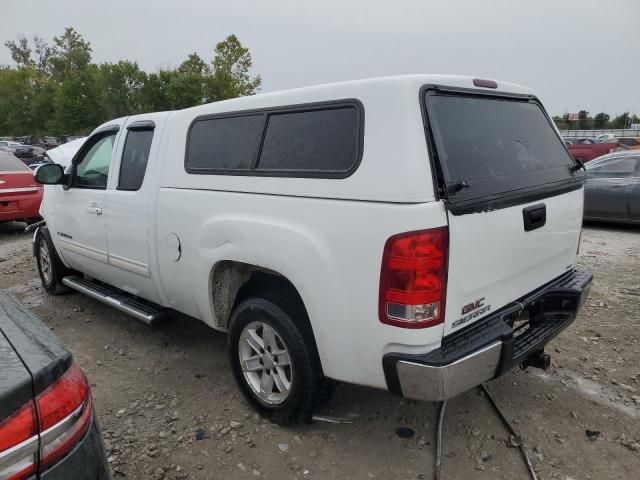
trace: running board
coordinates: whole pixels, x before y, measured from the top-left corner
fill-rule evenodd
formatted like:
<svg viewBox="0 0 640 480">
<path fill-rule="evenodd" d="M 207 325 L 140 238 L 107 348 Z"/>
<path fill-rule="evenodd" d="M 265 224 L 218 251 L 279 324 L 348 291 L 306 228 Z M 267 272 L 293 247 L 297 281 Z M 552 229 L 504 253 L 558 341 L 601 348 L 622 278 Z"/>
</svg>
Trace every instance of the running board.
<svg viewBox="0 0 640 480">
<path fill-rule="evenodd" d="M 63 284 L 88 296 L 106 304 L 139 320 L 151 325 L 159 320 L 168 316 L 168 312 L 161 307 L 137 300 L 128 294 L 120 290 L 76 276 L 67 276 L 62 279 Z"/>
</svg>

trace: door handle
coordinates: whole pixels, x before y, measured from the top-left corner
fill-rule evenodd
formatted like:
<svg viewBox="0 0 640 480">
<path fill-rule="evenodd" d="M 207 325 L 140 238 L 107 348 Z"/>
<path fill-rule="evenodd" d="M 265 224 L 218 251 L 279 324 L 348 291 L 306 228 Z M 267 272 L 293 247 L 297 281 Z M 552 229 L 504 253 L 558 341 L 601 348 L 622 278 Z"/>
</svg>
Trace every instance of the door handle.
<svg viewBox="0 0 640 480">
<path fill-rule="evenodd" d="M 541 227 L 546 224 L 546 204 L 537 204 L 523 209 L 523 213 L 524 231 L 530 231 Z"/>
<path fill-rule="evenodd" d="M 87 208 L 87 210 L 90 214 L 101 215 L 102 213 L 102 208 L 98 207 L 91 206 Z"/>
</svg>

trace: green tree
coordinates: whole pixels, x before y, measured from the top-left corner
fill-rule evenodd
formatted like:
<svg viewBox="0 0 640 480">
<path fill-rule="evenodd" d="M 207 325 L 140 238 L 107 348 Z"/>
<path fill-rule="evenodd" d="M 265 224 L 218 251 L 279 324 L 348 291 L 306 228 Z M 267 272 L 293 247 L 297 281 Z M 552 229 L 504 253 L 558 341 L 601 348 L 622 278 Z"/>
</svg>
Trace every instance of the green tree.
<svg viewBox="0 0 640 480">
<path fill-rule="evenodd" d="M 553 120 L 559 130 L 564 130 L 568 129 L 568 124 L 564 117 L 557 115 L 553 117 Z"/>
<path fill-rule="evenodd" d="M 49 74 L 49 61 L 52 51 L 51 47 L 41 38 L 37 36 L 33 36 L 33 47 L 30 46 L 28 40 L 25 36 L 21 35 L 14 41 L 7 41 L 3 44 L 10 50 L 11 56 L 18 68 L 27 68 L 32 67 L 44 74 Z"/>
<path fill-rule="evenodd" d="M 262 81 L 259 75 L 252 78 L 249 73 L 252 66 L 252 58 L 248 48 L 244 47 L 236 36 L 232 34 L 216 45 L 214 58 L 212 63 L 213 67 L 213 74 L 209 79 L 207 86 L 207 101 L 214 101 L 243 96 L 252 95 L 260 88 Z"/>
<path fill-rule="evenodd" d="M 15 41 L 6 41 L 4 44 L 10 51 L 12 59 L 19 68 L 29 67 L 35 65 L 31 56 L 32 50 L 29 46 L 28 39 L 23 35 L 19 35 Z"/>
<path fill-rule="evenodd" d="M 186 108 L 207 102 L 254 94 L 262 84 L 260 76 L 251 77 L 252 59 L 249 50 L 243 46 L 234 34 L 216 45 L 213 61 L 207 64 L 197 53 L 192 53 L 175 69 L 167 69 L 148 74 L 140 69 L 137 63 L 129 61 L 96 65 L 91 62 L 92 47 L 78 31 L 69 27 L 50 44 L 38 36 L 28 39 L 24 35 L 5 42 L 15 63 L 15 67 L 0 67 L 0 135 L 47 134 L 85 133 L 108 119 L 144 112 Z"/>
<path fill-rule="evenodd" d="M 138 64 L 134 62 L 125 61 L 121 61 L 117 63 L 103 63 L 98 68 L 100 90 L 102 97 L 104 115 L 108 118 L 115 118 L 143 112 L 143 107 L 142 90 L 147 78 L 146 73 L 140 70 Z"/>
<path fill-rule="evenodd" d="M 612 122 L 612 127 L 616 129 L 623 129 L 628 127 L 629 123 L 629 112 L 624 112 L 624 113 L 614 118 Z"/>
<path fill-rule="evenodd" d="M 55 114 L 52 129 L 60 134 L 71 133 L 87 133 L 108 118 L 102 110 L 103 103 L 101 97 L 100 79 L 98 68 L 94 65 L 90 65 L 77 71 L 63 82 L 55 91 L 54 100 Z"/>
<path fill-rule="evenodd" d="M 186 60 L 182 63 L 178 69 L 179 72 L 183 73 L 192 74 L 209 75 L 211 72 L 209 67 L 205 61 L 199 56 L 195 52 L 188 55 Z"/>
<path fill-rule="evenodd" d="M 74 73 L 88 66 L 91 60 L 91 54 L 92 50 L 89 42 L 85 41 L 82 36 L 71 27 L 67 27 L 62 35 L 53 39 L 54 45 L 50 50 L 48 61 L 51 65 L 52 75 L 57 81 L 61 81 L 67 78 Z"/>
<path fill-rule="evenodd" d="M 18 69 L 0 68 L 0 130 L 1 134 L 15 135 L 40 134 L 45 130 L 45 124 L 51 112 L 51 103 L 48 97 L 49 93 L 47 79 L 33 67 L 23 67 Z"/>
<path fill-rule="evenodd" d="M 605 129 L 609 121 L 610 117 L 609 115 L 603 112 L 599 112 L 594 118 L 594 128 L 597 129 Z"/>
<path fill-rule="evenodd" d="M 580 110 L 578 114 L 578 128 L 582 130 L 585 130 L 590 128 L 590 124 L 588 116 L 588 112 L 584 110 Z"/>
</svg>

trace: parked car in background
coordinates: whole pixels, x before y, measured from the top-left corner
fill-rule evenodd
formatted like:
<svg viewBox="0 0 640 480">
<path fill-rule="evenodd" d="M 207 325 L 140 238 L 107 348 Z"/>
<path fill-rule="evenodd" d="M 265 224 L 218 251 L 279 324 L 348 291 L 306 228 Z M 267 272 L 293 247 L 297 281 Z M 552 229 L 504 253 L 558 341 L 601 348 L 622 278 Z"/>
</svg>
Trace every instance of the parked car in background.
<svg viewBox="0 0 640 480">
<path fill-rule="evenodd" d="M 625 150 L 640 150 L 640 137 L 618 137 L 617 140 L 621 148 Z"/>
<path fill-rule="evenodd" d="M 80 138 L 84 138 L 84 137 L 76 135 L 62 135 L 58 137 L 58 141 L 60 145 L 65 144 L 74 140 L 76 140 Z"/>
<path fill-rule="evenodd" d="M 586 165 L 587 177 L 585 188 L 585 197 L 584 218 L 588 220 L 597 220 L 636 223 L 640 223 L 640 152 L 626 151 L 628 152 L 618 152 L 601 157 Z"/>
<path fill-rule="evenodd" d="M 517 85 L 458 76 L 414 75 L 345 82 L 232 99 L 173 112 L 149 113 L 111 120 L 94 131 L 83 144 L 67 173 L 59 164 L 43 165 L 35 174 L 47 186 L 42 212 L 46 222 L 34 236 L 34 252 L 45 290 L 55 295 L 68 286 L 150 324 L 176 310 L 229 334 L 227 353 L 239 389 L 258 411 L 281 423 L 307 421 L 329 393 L 332 380 L 385 389 L 408 398 L 434 401 L 449 398 L 520 365 L 549 368 L 545 345 L 574 321 L 591 285 L 592 274 L 575 269 L 582 220 L 584 171 L 566 151 L 552 121 L 531 90 Z"/>
<path fill-rule="evenodd" d="M 35 163 L 47 163 L 47 159 L 45 155 L 46 150 L 40 147 L 28 145 L 21 145 L 13 150 L 13 154 L 21 160 L 28 166 Z"/>
<path fill-rule="evenodd" d="M 616 138 L 615 134 L 609 133 L 605 134 L 602 134 L 595 137 L 596 141 L 600 143 L 611 141 L 615 140 Z"/>
<path fill-rule="evenodd" d="M 0 151 L 0 222 L 13 221 L 17 220 L 29 223 L 39 219 L 39 210 L 43 195 L 43 187 L 34 180 L 33 173 L 24 163 L 10 153 Z"/>
<path fill-rule="evenodd" d="M 31 479 L 50 480 L 106 480 L 110 478 L 106 456 L 100 431 L 95 416 L 90 388 L 83 371 L 74 363 L 71 355 L 43 323 L 4 292 L 0 291 L 0 478 L 15 480 Z"/>
<path fill-rule="evenodd" d="M 16 137 L 16 140 L 20 142 L 21 144 L 26 145 L 30 145 L 34 144 L 34 136 L 32 135 L 26 135 L 24 136 L 20 136 Z"/>
<path fill-rule="evenodd" d="M 599 143 L 590 140 L 581 142 L 577 141 L 571 144 L 565 144 L 572 157 L 585 163 L 606 154 L 616 151 L 619 147 L 617 142 L 610 141 Z"/>
<path fill-rule="evenodd" d="M 18 142 L 14 141 L 6 140 L 0 140 L 0 147 L 17 147 L 15 148 L 22 146 L 22 144 Z"/>
<path fill-rule="evenodd" d="M 57 137 L 50 136 L 46 136 L 41 139 L 40 143 L 44 146 L 44 148 L 48 150 L 48 149 L 56 147 L 60 145 L 60 142 L 59 142 Z"/>
</svg>

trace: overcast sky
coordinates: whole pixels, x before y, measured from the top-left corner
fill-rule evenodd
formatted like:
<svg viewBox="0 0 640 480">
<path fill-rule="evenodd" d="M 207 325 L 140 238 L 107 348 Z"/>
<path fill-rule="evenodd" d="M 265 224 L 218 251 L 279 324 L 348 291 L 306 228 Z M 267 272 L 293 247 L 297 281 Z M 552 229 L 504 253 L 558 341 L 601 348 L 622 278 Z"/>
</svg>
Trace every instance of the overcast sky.
<svg viewBox="0 0 640 480">
<path fill-rule="evenodd" d="M 41 36 L 49 41 L 69 26 L 74 26 L 92 45 L 94 62 L 134 60 L 147 71 L 176 66 L 193 50 L 208 61 L 212 58 L 215 43 L 234 32 L 252 53 L 255 73 L 262 74 L 264 92 L 320 83 L 402 73 L 455 73 L 505 80 L 526 85 L 536 90 L 552 115 L 585 109 L 593 114 L 602 111 L 615 115 L 627 110 L 640 114 L 640 0 L 386 0 L 98 0 L 0 0 L 0 40 L 15 39 L 18 34 Z M 0 64 L 12 64 L 8 50 L 0 46 Z"/>
</svg>

